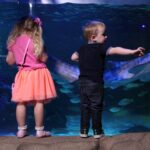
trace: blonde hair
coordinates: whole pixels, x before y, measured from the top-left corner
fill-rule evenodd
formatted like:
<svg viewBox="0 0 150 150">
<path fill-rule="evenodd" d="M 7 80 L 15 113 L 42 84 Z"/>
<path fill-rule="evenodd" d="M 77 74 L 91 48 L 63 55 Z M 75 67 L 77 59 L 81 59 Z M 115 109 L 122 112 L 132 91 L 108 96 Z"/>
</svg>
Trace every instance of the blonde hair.
<svg viewBox="0 0 150 150">
<path fill-rule="evenodd" d="M 97 36 L 98 32 L 98 31 L 100 27 L 105 29 L 105 24 L 103 22 L 97 21 L 92 21 L 88 23 L 83 27 L 83 35 L 86 40 L 89 41 L 93 35 L 96 36 Z"/>
<path fill-rule="evenodd" d="M 21 34 L 21 22 L 20 24 L 19 22 L 15 24 L 12 30 L 9 35 L 7 42 L 7 46 L 8 48 L 11 47 L 11 46 L 15 41 L 17 37 Z"/>
<path fill-rule="evenodd" d="M 15 41 L 17 37 L 24 33 L 30 34 L 32 39 L 33 39 L 34 49 L 35 56 L 38 58 L 42 54 L 43 50 L 43 46 L 44 44 L 42 36 L 42 30 L 41 25 L 40 25 L 36 22 L 34 18 L 30 17 L 25 17 L 23 18 L 15 25 L 10 34 L 7 41 L 7 47 L 10 47 Z"/>
</svg>

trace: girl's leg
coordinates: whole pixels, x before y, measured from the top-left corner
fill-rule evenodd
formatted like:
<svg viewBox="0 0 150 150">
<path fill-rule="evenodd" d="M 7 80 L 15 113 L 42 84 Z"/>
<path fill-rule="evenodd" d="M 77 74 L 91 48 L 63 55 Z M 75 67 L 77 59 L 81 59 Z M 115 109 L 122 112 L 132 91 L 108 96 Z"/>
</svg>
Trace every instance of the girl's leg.
<svg viewBox="0 0 150 150">
<path fill-rule="evenodd" d="M 17 137 L 21 138 L 26 136 L 27 135 L 26 128 L 27 130 L 26 121 L 26 107 L 25 103 L 18 103 L 16 107 L 16 117 L 18 125 L 18 128 Z"/>
<path fill-rule="evenodd" d="M 39 137 L 43 137 L 50 136 L 50 132 L 48 132 L 44 131 L 43 121 L 44 115 L 44 106 L 43 102 L 36 102 L 34 108 L 35 122 L 36 128 L 35 126 L 36 132 L 36 136 Z"/>
<path fill-rule="evenodd" d="M 41 102 L 37 102 L 36 104 L 35 102 L 34 111 L 35 121 L 36 127 L 40 127 L 43 126 L 43 122 L 44 112 L 44 104 Z"/>
<path fill-rule="evenodd" d="M 26 118 L 26 107 L 25 103 L 18 103 L 16 109 L 16 117 L 18 124 L 19 127 L 25 126 L 26 122 L 25 124 Z"/>
</svg>

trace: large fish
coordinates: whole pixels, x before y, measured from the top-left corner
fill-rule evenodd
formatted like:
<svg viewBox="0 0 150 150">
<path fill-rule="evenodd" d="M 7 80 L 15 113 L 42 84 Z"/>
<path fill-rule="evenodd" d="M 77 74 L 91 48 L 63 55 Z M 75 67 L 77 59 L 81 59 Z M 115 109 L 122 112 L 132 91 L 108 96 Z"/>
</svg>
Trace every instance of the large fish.
<svg viewBox="0 0 150 150">
<path fill-rule="evenodd" d="M 106 62 L 108 63 L 107 66 L 111 66 L 111 69 L 107 68 L 109 69 L 105 70 L 104 76 L 105 86 L 106 87 L 116 88 L 127 83 L 134 81 L 138 79 L 141 81 L 148 81 L 150 80 L 149 76 L 150 70 L 150 53 L 147 54 L 142 57 L 139 57 L 135 59 L 129 61 L 125 61 L 121 62 L 114 61 Z"/>
<path fill-rule="evenodd" d="M 106 62 L 106 66 L 111 66 L 105 70 L 104 75 L 104 77 L 105 87 L 114 88 L 116 88 L 123 85 L 128 83 L 139 79 L 141 81 L 149 81 L 150 79 L 150 57 L 150 53 L 149 53 L 145 55 L 129 61 L 110 61 Z M 78 78 L 80 72 L 79 71 L 78 65 L 72 65 L 65 62 L 55 57 L 51 56 L 49 56 L 48 66 L 49 66 L 51 71 L 54 72 L 62 77 L 66 80 L 71 83 L 76 81 Z M 3 57 L 5 56 L 0 56 Z"/>
<path fill-rule="evenodd" d="M 106 71 L 105 69 L 104 76 L 105 87 L 116 88 L 130 82 L 134 81 L 138 79 L 142 81 L 149 81 L 150 79 L 149 72 L 150 74 L 150 52 L 142 57 L 139 57 L 135 59 L 128 61 L 109 61 L 105 63 L 107 64 L 105 65 L 110 66 Z M 78 80 L 79 72 L 79 67 L 74 65 L 74 66 L 57 59 L 57 58 L 52 57 L 51 56 L 50 61 L 53 65 L 54 68 L 57 73 L 70 82 L 74 82 L 74 81 Z"/>
</svg>

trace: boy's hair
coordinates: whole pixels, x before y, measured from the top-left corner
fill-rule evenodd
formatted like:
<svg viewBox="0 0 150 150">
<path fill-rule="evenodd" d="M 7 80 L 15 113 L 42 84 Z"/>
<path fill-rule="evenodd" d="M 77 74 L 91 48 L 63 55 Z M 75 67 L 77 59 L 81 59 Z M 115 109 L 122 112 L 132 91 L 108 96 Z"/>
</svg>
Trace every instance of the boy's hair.
<svg viewBox="0 0 150 150">
<path fill-rule="evenodd" d="M 97 36 L 99 27 L 103 27 L 105 30 L 105 24 L 103 22 L 97 21 L 92 21 L 88 22 L 84 27 L 83 25 L 83 35 L 86 40 L 89 41 L 93 35 L 96 36 Z"/>
<path fill-rule="evenodd" d="M 34 46 L 34 50 L 36 57 L 38 57 L 42 54 L 43 50 L 43 46 L 42 31 L 41 25 L 37 24 L 39 23 L 35 21 L 37 19 L 30 16 L 26 16 L 28 17 L 22 17 L 16 24 L 12 30 L 8 38 L 7 45 L 9 47 L 15 42 L 16 38 L 22 34 L 23 33 L 29 33 L 31 36 L 33 40 Z"/>
</svg>

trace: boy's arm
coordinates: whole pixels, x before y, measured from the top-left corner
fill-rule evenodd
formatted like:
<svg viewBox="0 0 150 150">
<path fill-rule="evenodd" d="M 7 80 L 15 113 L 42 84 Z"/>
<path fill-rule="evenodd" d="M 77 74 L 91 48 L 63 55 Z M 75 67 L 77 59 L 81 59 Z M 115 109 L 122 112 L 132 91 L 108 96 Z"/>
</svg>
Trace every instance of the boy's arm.
<svg viewBox="0 0 150 150">
<path fill-rule="evenodd" d="M 10 65 L 16 64 L 15 63 L 15 58 L 13 52 L 9 51 L 8 52 L 8 53 L 6 57 L 6 62 Z"/>
<path fill-rule="evenodd" d="M 112 55 L 116 54 L 121 55 L 132 55 L 143 56 L 144 54 L 145 49 L 142 47 L 138 47 L 137 49 L 133 50 L 120 47 L 112 47 L 107 50 L 107 55 Z"/>
<path fill-rule="evenodd" d="M 79 60 L 79 56 L 78 52 L 74 52 L 71 57 L 71 60 L 74 61 L 78 62 Z"/>
</svg>

